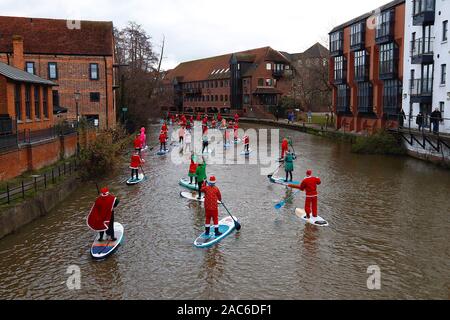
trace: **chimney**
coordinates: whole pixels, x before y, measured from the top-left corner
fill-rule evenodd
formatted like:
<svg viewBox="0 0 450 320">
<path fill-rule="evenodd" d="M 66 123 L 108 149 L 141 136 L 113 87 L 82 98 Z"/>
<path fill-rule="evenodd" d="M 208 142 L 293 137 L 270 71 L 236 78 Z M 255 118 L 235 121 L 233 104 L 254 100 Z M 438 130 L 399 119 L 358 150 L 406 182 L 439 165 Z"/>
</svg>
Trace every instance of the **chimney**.
<svg viewBox="0 0 450 320">
<path fill-rule="evenodd" d="M 13 54 L 12 65 L 17 68 L 23 70 L 25 69 L 24 57 L 23 40 L 22 36 L 16 35 L 14 35 L 12 41 L 13 39 Z"/>
</svg>

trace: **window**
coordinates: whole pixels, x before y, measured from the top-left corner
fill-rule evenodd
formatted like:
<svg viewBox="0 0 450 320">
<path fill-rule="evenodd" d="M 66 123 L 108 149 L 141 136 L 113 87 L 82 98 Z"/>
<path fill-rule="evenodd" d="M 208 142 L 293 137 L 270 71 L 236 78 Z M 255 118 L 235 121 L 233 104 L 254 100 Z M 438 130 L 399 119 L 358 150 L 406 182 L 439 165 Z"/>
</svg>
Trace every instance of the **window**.
<svg viewBox="0 0 450 320">
<path fill-rule="evenodd" d="M 51 63 L 48 63 L 48 78 L 52 80 L 54 80 L 58 79 L 58 74 L 57 63 L 53 62 L 49 62 Z"/>
<path fill-rule="evenodd" d="M 332 33 L 330 36 L 330 49 L 331 53 L 338 53 L 342 51 L 343 49 L 343 31 L 337 31 L 339 32 Z"/>
<path fill-rule="evenodd" d="M 393 42 L 390 43 L 381 45 L 380 48 L 380 75 L 392 74 L 392 75 L 396 72 L 395 57 L 395 47 Z"/>
<path fill-rule="evenodd" d="M 349 89 L 347 85 L 338 85 L 337 88 L 337 102 L 336 106 L 338 114 L 339 113 L 346 113 L 350 112 L 349 101 L 350 100 Z"/>
<path fill-rule="evenodd" d="M 215 100 L 216 102 L 219 101 L 219 96 L 217 95 L 215 95 Z"/>
<path fill-rule="evenodd" d="M 415 70 L 413 70 L 415 69 L 411 70 L 410 79 L 410 84 L 411 82 L 410 89 L 414 89 L 415 87 Z"/>
<path fill-rule="evenodd" d="M 15 108 L 16 116 L 19 121 L 22 120 L 22 108 L 21 110 L 22 102 L 21 86 L 20 84 L 16 84 L 15 87 Z"/>
<path fill-rule="evenodd" d="M 351 33 L 350 44 L 352 48 L 355 47 L 359 47 L 364 43 L 365 29 L 365 23 L 358 23 L 351 26 Z"/>
<path fill-rule="evenodd" d="M 369 73 L 369 61 L 368 55 L 366 50 L 361 50 L 363 51 L 356 51 L 354 54 L 354 60 L 355 58 L 354 65 L 355 79 L 358 81 L 364 81 L 368 79 Z"/>
<path fill-rule="evenodd" d="M 401 103 L 401 95 L 402 89 L 401 82 L 397 80 L 389 80 L 384 82 L 383 93 L 383 97 L 384 113 L 390 115 L 397 116 L 400 109 Z"/>
<path fill-rule="evenodd" d="M 258 86 L 262 87 L 263 85 L 264 87 L 264 79 L 262 78 L 258 78 Z"/>
<path fill-rule="evenodd" d="M 440 102 L 439 104 L 439 108 L 442 114 L 444 114 L 445 102 Z"/>
<path fill-rule="evenodd" d="M 250 102 L 250 96 L 247 94 L 246 93 L 243 97 L 243 100 L 244 104 L 249 104 Z"/>
<path fill-rule="evenodd" d="M 381 41 L 385 41 L 383 40 L 390 41 L 391 34 L 392 35 L 395 11 L 394 10 L 391 10 L 383 12 L 378 16 L 376 32 L 376 36 L 377 40 Z"/>
<path fill-rule="evenodd" d="M 266 63 L 266 70 L 272 70 L 272 64 L 270 63 Z"/>
<path fill-rule="evenodd" d="M 53 104 L 54 107 L 59 107 L 60 105 L 59 96 L 59 92 L 56 90 L 52 90 Z"/>
<path fill-rule="evenodd" d="M 225 102 L 228 102 L 228 95 L 225 95 Z"/>
<path fill-rule="evenodd" d="M 346 66 L 345 59 L 343 56 L 339 56 L 334 58 L 334 78 L 335 82 L 340 82 L 345 81 L 346 77 Z"/>
<path fill-rule="evenodd" d="M 40 108 L 40 87 L 36 86 L 34 88 L 34 96 L 35 114 L 35 118 L 40 119 L 41 115 Z"/>
<path fill-rule="evenodd" d="M 44 118 L 48 119 L 49 118 L 48 105 L 48 89 L 49 88 L 45 87 L 43 89 L 43 95 L 42 99 L 43 105 L 43 112 Z"/>
<path fill-rule="evenodd" d="M 27 72 L 34 75 L 35 73 L 35 63 L 33 62 L 26 62 L 26 72 Z"/>
<path fill-rule="evenodd" d="M 90 102 L 100 102 L 100 93 L 98 92 L 91 92 L 90 95 Z"/>
<path fill-rule="evenodd" d="M 373 93 L 372 84 L 369 82 L 363 82 L 359 84 L 358 85 L 358 111 L 361 113 L 372 113 L 373 111 Z"/>
<path fill-rule="evenodd" d="M 435 8 L 435 0 L 413 0 L 413 16 L 421 14 L 425 12 L 434 12 Z"/>
<path fill-rule="evenodd" d="M 448 40 L 448 20 L 447 20 L 443 22 L 443 34 L 442 41 L 444 42 Z"/>
<path fill-rule="evenodd" d="M 91 63 L 89 69 L 90 76 L 90 80 L 99 80 L 99 67 L 97 63 Z"/>
<path fill-rule="evenodd" d="M 271 79 L 266 79 L 266 83 L 265 81 L 266 86 L 270 87 L 273 86 L 273 80 Z"/>
<path fill-rule="evenodd" d="M 26 85 L 25 88 L 25 103 L 26 119 L 31 119 L 31 87 L 30 85 Z"/>
<path fill-rule="evenodd" d="M 446 83 L 446 79 L 447 73 L 446 68 L 446 64 L 442 64 L 444 65 L 441 65 L 441 85 L 445 85 Z"/>
<path fill-rule="evenodd" d="M 220 101 L 223 102 L 224 100 L 224 96 L 222 95 L 220 95 Z"/>
</svg>

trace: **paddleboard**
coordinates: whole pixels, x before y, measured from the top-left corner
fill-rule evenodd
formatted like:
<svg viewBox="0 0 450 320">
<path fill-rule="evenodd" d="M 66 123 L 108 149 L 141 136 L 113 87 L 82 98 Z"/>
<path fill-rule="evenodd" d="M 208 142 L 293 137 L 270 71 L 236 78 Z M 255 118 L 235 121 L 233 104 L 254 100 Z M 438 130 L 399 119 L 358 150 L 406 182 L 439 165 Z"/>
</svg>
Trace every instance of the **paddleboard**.
<svg viewBox="0 0 450 320">
<path fill-rule="evenodd" d="M 193 184 L 190 184 L 190 179 L 188 178 L 181 178 L 179 184 L 182 186 L 186 188 L 194 191 L 198 191 L 198 186 L 199 185 L 195 184 L 195 179 L 193 179 Z"/>
<path fill-rule="evenodd" d="M 121 244 L 123 240 L 124 236 L 124 226 L 119 223 L 115 222 L 114 225 L 115 234 L 114 235 L 118 240 L 113 242 L 107 240 L 110 236 L 106 236 L 106 231 L 103 238 L 105 240 L 101 242 L 99 241 L 99 235 L 97 235 L 92 245 L 90 250 L 92 258 L 96 260 L 102 260 L 113 254 L 118 248 Z"/>
<path fill-rule="evenodd" d="M 128 185 L 134 185 L 138 184 L 143 181 L 145 180 L 145 176 L 142 174 L 140 174 L 139 173 L 137 181 L 135 178 L 129 178 L 126 183 Z"/>
<path fill-rule="evenodd" d="M 209 236 L 206 236 L 204 231 L 194 242 L 194 246 L 198 248 L 208 248 L 218 243 L 225 238 L 231 234 L 235 229 L 235 223 L 231 217 L 223 218 L 219 223 L 219 231 L 223 234 L 217 238 L 215 235 L 215 228 L 211 225 Z M 233 218 L 237 221 L 239 220 L 236 217 Z"/>
<path fill-rule="evenodd" d="M 198 199 L 198 196 L 195 192 L 194 194 L 191 192 L 182 192 L 181 191 L 180 196 L 186 199 L 199 202 L 204 203 L 205 199 L 204 195 L 203 197 L 202 195 L 201 199 Z M 218 204 L 221 204 L 220 200 L 219 202 L 218 200 Z"/>
<path fill-rule="evenodd" d="M 248 156 L 249 155 L 254 151 L 250 149 L 247 153 L 247 151 L 242 151 L 241 154 L 242 155 Z"/>
<path fill-rule="evenodd" d="M 237 139 L 239 140 L 233 140 L 234 142 L 234 144 L 239 144 L 241 141 L 241 139 Z"/>
<path fill-rule="evenodd" d="M 304 209 L 296 209 L 296 215 L 306 223 L 307 223 L 320 227 L 327 227 L 330 225 L 329 224 L 326 220 L 319 216 L 316 218 L 315 218 L 311 216 L 310 219 L 307 219 L 307 217 L 306 213 Z"/>
<path fill-rule="evenodd" d="M 284 185 L 289 184 L 301 185 L 299 181 L 288 181 L 283 178 L 277 177 L 273 177 L 273 175 L 270 179 L 272 183 Z"/>
<path fill-rule="evenodd" d="M 166 155 L 168 154 L 170 150 L 167 149 L 162 151 L 157 152 L 157 155 L 161 156 Z"/>
</svg>

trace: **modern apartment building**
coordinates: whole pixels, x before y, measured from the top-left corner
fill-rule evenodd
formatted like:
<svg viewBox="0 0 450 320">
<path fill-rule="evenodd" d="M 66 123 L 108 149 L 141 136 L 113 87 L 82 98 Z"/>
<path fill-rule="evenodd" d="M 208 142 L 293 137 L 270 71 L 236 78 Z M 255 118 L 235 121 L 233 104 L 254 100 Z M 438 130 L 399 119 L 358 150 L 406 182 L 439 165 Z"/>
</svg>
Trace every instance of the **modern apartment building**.
<svg viewBox="0 0 450 320">
<path fill-rule="evenodd" d="M 337 128 L 347 131 L 372 133 L 381 128 L 398 126 L 398 115 L 402 106 L 403 70 L 405 14 L 405 0 L 395 0 L 369 13 L 364 14 L 333 29 L 330 33 L 330 82 L 333 86 L 332 104 L 337 117 Z"/>
<path fill-rule="evenodd" d="M 404 53 L 405 69 L 403 90 L 404 94 L 403 108 L 407 116 L 407 120 L 412 128 L 419 128 L 416 124 L 417 115 L 422 112 L 425 129 L 430 126 L 430 115 L 436 108 L 440 109 L 443 118 L 447 119 L 441 123 L 440 131 L 450 133 L 450 43 L 449 38 L 450 2 L 446 0 L 412 0 L 406 2 L 406 17 L 405 40 L 406 49 Z"/>
</svg>

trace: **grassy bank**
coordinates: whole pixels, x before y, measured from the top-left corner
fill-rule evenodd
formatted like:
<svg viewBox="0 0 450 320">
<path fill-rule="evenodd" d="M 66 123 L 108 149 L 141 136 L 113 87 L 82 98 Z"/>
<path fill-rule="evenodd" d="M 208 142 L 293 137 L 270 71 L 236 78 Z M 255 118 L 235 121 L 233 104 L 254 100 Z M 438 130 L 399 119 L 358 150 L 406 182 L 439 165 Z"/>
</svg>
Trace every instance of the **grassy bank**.
<svg viewBox="0 0 450 320">
<path fill-rule="evenodd" d="M 367 154 L 390 155 L 406 155 L 406 150 L 402 143 L 395 136 L 384 131 L 380 131 L 371 136 L 363 137 L 357 137 L 355 142 L 352 145 L 352 152 L 359 154 Z"/>
</svg>

